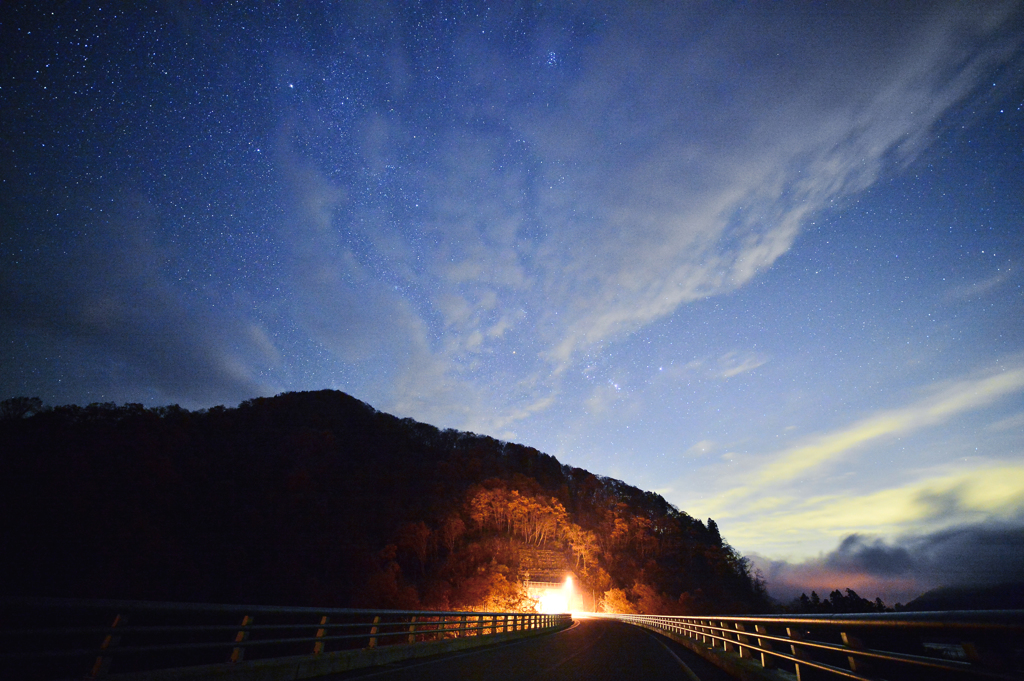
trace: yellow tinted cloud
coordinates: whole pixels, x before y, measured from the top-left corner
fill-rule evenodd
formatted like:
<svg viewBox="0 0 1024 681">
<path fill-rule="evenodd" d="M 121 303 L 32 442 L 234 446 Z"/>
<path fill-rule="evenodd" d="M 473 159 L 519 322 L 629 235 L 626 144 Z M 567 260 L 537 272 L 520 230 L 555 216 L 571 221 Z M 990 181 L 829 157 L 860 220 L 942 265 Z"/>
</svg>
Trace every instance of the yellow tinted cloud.
<svg viewBox="0 0 1024 681">
<path fill-rule="evenodd" d="M 756 546 L 759 552 L 770 552 L 775 548 L 791 551 L 800 546 L 806 556 L 833 545 L 837 538 L 850 533 L 887 534 L 928 531 L 947 526 L 979 521 L 995 517 L 1012 517 L 1024 511 L 1024 465 L 1003 465 L 954 471 L 926 478 L 901 487 L 881 490 L 863 495 L 823 495 L 805 499 L 795 496 L 785 499 L 774 497 L 771 506 L 745 518 L 737 517 L 729 521 L 729 540 L 740 546 Z"/>
<path fill-rule="evenodd" d="M 758 474 L 760 484 L 772 484 L 792 479 L 809 470 L 834 460 L 849 450 L 865 443 L 882 437 L 907 433 L 928 426 L 939 424 L 958 414 L 986 406 L 1003 396 L 1024 389 L 1024 367 L 1018 367 L 989 377 L 957 382 L 937 395 L 904 408 L 882 412 L 854 424 L 848 428 L 821 436 L 807 444 L 784 451 L 777 460 L 767 465 Z"/>
</svg>

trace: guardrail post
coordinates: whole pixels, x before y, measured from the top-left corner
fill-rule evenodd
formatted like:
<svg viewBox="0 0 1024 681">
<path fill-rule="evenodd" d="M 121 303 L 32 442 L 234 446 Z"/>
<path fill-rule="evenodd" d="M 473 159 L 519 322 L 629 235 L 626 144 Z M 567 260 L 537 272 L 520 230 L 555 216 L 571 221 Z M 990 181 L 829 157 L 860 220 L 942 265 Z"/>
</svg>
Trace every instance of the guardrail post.
<svg viewBox="0 0 1024 681">
<path fill-rule="evenodd" d="M 739 655 L 741 659 L 748 659 L 752 658 L 752 652 L 749 647 L 742 645 L 749 642 L 749 637 L 739 632 L 745 632 L 745 626 L 740 623 L 735 623 L 735 628 L 738 632 L 736 636 L 739 643 Z"/>
<path fill-rule="evenodd" d="M 378 626 L 380 622 L 380 616 L 376 615 L 373 620 L 373 624 L 370 631 L 370 636 L 368 644 L 368 648 L 375 648 L 377 644 L 377 639 L 376 635 L 378 632 Z"/>
<path fill-rule="evenodd" d="M 88 677 L 86 678 L 93 679 L 101 678 L 107 675 L 112 661 L 112 649 L 116 647 L 120 641 L 121 637 L 117 631 L 118 627 L 124 626 L 127 622 L 128 614 L 116 614 L 110 628 L 112 630 L 105 637 L 100 646 L 100 653 L 97 657 Z"/>
<path fill-rule="evenodd" d="M 852 655 L 848 655 L 847 658 L 851 671 L 858 672 L 865 672 L 870 671 L 870 665 L 865 659 Z M 852 650 L 864 650 L 865 647 L 860 639 L 845 632 L 841 632 L 841 636 L 844 646 Z"/>
<path fill-rule="evenodd" d="M 798 642 L 802 641 L 803 637 L 801 631 L 797 628 L 787 627 L 786 632 L 789 639 L 794 642 L 790 646 L 791 652 L 794 657 L 801 660 L 810 660 L 808 652 L 803 646 L 798 645 Z M 806 665 L 795 663 L 795 670 L 797 681 L 807 681 L 809 669 Z"/>
<path fill-rule="evenodd" d="M 723 649 L 727 652 L 734 650 L 736 646 L 732 643 L 733 635 L 731 632 L 731 628 L 728 623 L 724 621 L 720 621 L 719 624 L 722 630 L 723 643 Z"/>
<path fill-rule="evenodd" d="M 326 632 L 325 626 L 329 621 L 329 616 L 322 616 L 320 622 L 320 627 L 317 631 L 316 638 L 321 639 L 325 636 Z M 320 655 L 324 649 L 324 643 L 322 640 L 314 643 L 313 655 Z"/>
<path fill-rule="evenodd" d="M 468 636 L 467 627 L 467 616 L 463 614 L 459 618 L 459 624 L 456 636 L 458 638 L 462 638 Z"/>
<path fill-rule="evenodd" d="M 240 626 L 242 627 L 237 633 L 235 639 L 235 643 L 241 643 L 247 640 L 249 633 L 247 627 L 252 624 L 253 617 L 249 615 L 244 615 Z M 230 663 L 236 663 L 242 661 L 244 657 L 244 647 L 240 646 L 236 646 L 232 651 L 229 660 Z"/>
<path fill-rule="evenodd" d="M 415 637 L 416 623 L 417 619 L 416 616 L 412 616 L 410 622 L 408 639 L 408 643 L 411 644 L 415 643 Z"/>
<path fill-rule="evenodd" d="M 767 668 L 773 668 L 775 665 L 775 661 L 773 657 L 765 651 L 772 651 L 772 645 L 768 640 L 757 637 L 757 646 L 763 650 L 760 654 L 762 667 Z M 766 635 L 768 634 L 766 627 L 762 625 L 755 625 L 755 632 L 759 634 Z"/>
</svg>

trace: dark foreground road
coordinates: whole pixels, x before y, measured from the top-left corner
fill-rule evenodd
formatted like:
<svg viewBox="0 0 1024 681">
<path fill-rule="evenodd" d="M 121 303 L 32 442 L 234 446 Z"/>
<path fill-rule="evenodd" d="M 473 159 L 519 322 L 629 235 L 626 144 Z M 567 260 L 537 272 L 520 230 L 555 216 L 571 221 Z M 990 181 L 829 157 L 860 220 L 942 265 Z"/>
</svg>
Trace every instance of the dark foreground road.
<svg viewBox="0 0 1024 681">
<path fill-rule="evenodd" d="M 679 644 L 640 628 L 618 622 L 596 619 L 579 619 L 571 628 L 558 633 L 458 654 L 324 677 L 329 680 L 374 679 L 382 681 L 452 681 L 456 680 L 549 681 L 585 680 L 590 681 L 652 681 L 673 680 L 727 681 L 731 678 Z"/>
</svg>

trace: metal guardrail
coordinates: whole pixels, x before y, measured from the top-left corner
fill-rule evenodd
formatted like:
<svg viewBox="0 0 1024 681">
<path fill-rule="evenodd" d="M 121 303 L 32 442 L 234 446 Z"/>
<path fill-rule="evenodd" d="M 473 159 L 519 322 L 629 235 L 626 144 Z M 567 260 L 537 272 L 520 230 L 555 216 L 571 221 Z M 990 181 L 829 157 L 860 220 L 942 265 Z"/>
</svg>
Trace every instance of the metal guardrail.
<svg viewBox="0 0 1024 681">
<path fill-rule="evenodd" d="M 966 611 L 956 612 L 890 613 L 885 614 L 775 617 L 770 616 L 704 617 L 629 615 L 602 615 L 703 644 L 694 649 L 713 650 L 712 657 L 740 662 L 733 667 L 758 666 L 763 670 L 778 669 L 793 673 L 798 680 L 842 678 L 869 681 L 884 679 L 1024 679 L 1024 611 Z"/>
<path fill-rule="evenodd" d="M 281 659 L 360 655 L 364 660 L 407 658 L 393 647 L 453 641 L 458 645 L 486 642 L 466 639 L 555 629 L 570 625 L 572 616 L 528 613 L 369 610 L 62 599 L 20 599 L 0 601 L 0 677 L 25 680 L 90 679 L 126 675 L 142 676 L 154 670 L 240 665 Z M 379 655 L 391 651 L 400 655 Z"/>
</svg>

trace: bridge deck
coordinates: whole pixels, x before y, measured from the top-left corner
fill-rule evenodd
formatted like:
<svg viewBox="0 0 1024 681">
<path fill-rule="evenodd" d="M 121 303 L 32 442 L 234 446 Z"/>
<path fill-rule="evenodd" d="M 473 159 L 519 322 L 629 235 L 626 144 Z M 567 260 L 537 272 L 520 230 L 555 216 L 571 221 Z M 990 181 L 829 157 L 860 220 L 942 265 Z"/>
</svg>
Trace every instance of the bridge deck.
<svg viewBox="0 0 1024 681">
<path fill-rule="evenodd" d="M 674 641 L 640 628 L 608 620 L 580 619 L 570 628 L 558 633 L 455 655 L 397 665 L 323 677 L 330 681 L 344 681 L 366 678 L 380 679 L 384 681 L 413 681 L 490 680 L 497 678 L 509 680 L 564 681 L 583 679 L 590 681 L 610 681 L 642 679 L 646 681 L 732 681 L 731 677 Z"/>
</svg>

